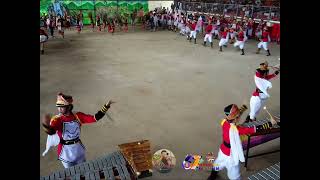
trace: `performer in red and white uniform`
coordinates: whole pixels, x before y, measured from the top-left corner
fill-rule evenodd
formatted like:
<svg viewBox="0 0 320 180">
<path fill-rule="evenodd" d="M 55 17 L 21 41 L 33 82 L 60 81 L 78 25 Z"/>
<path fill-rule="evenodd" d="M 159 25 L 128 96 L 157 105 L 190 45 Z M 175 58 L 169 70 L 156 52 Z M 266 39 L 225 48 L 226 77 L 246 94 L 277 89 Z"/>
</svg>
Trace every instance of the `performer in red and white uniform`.
<svg viewBox="0 0 320 180">
<path fill-rule="evenodd" d="M 209 24 L 206 26 L 205 31 L 206 33 L 204 39 L 204 44 L 202 45 L 206 46 L 206 42 L 208 39 L 211 45 L 211 49 L 213 47 L 212 36 L 212 32 L 213 28 L 212 21 L 209 21 Z"/>
<path fill-rule="evenodd" d="M 185 26 L 185 33 L 187 37 L 187 40 L 191 39 L 190 38 L 191 29 L 190 31 L 191 21 L 188 19 Z"/>
<path fill-rule="evenodd" d="M 262 33 L 262 36 L 260 40 L 260 43 L 258 43 L 258 49 L 256 53 L 257 54 L 259 54 L 262 47 L 265 49 L 263 50 L 266 50 L 268 54 L 266 55 L 269 56 L 271 55 L 269 50 L 268 47 L 268 42 L 270 42 L 270 33 L 268 31 L 267 27 L 264 27 L 264 29 Z"/>
<path fill-rule="evenodd" d="M 252 95 L 251 99 L 250 100 L 250 112 L 246 119 L 247 121 L 251 121 L 255 120 L 259 112 L 266 101 L 270 96 L 267 91 L 268 91 L 268 89 L 272 88 L 272 84 L 269 80 L 275 77 L 279 74 L 279 70 L 275 71 L 273 74 L 269 74 L 268 63 L 269 62 L 265 62 L 260 64 L 260 66 L 256 71 L 254 79 L 255 79 L 256 88 Z"/>
<path fill-rule="evenodd" d="M 190 31 L 191 29 L 189 41 L 191 42 L 191 39 L 194 38 L 194 42 L 196 45 L 196 36 L 197 32 L 196 31 L 196 24 L 197 26 L 196 20 L 193 20 L 192 24 L 190 26 Z"/>
<path fill-rule="evenodd" d="M 252 19 L 250 17 L 249 20 L 247 24 L 247 32 L 248 38 L 252 38 L 253 27 L 254 23 Z"/>
<path fill-rule="evenodd" d="M 208 178 L 208 180 L 212 180 L 216 179 L 218 171 L 223 170 L 225 167 L 227 170 L 227 175 L 229 179 L 234 180 L 241 180 L 240 166 L 240 162 L 244 162 L 245 160 L 243 152 L 242 143 L 240 137 L 240 135 L 248 134 L 252 134 L 258 132 L 269 129 L 278 122 L 271 118 L 271 122 L 266 123 L 262 125 L 250 127 L 242 127 L 235 124 L 240 121 L 240 117 L 245 109 L 240 110 L 236 104 L 229 104 L 224 110 L 226 117 L 222 120 L 221 124 L 222 130 L 222 136 L 223 142 L 220 146 L 219 152 L 214 162 L 214 166 L 211 172 L 211 174 Z"/>
<path fill-rule="evenodd" d="M 41 27 L 40 30 L 40 48 L 41 54 L 44 54 L 44 43 L 48 40 L 49 36 L 48 35 L 45 31 L 43 27 Z"/>
<path fill-rule="evenodd" d="M 245 33 L 241 27 L 238 34 L 237 32 L 237 37 L 236 41 L 234 45 L 234 47 L 238 47 L 239 45 L 239 47 L 242 52 L 241 56 L 242 55 L 244 55 L 244 44 L 247 39 L 246 35 L 245 34 Z"/>
<path fill-rule="evenodd" d="M 213 24 L 213 28 L 212 33 L 215 39 L 217 39 L 219 36 L 219 28 L 217 24 Z"/>
<path fill-rule="evenodd" d="M 72 113 L 73 106 L 72 104 L 73 100 L 72 96 L 65 95 L 61 93 L 58 93 L 56 105 L 58 109 L 59 114 L 54 116 L 51 119 L 49 114 L 45 115 L 42 121 L 43 128 L 48 135 L 46 151 L 43 153 L 43 157 L 47 153 L 50 147 L 58 145 L 57 154 L 58 152 L 58 158 L 62 163 L 65 168 L 68 168 L 75 165 L 86 161 L 85 154 L 85 148 L 80 139 L 81 126 L 84 124 L 94 123 L 101 119 L 109 109 L 111 104 L 115 102 L 109 101 L 107 104 L 103 105 L 102 109 L 98 111 L 95 115 L 90 115 L 80 112 Z"/>
<path fill-rule="evenodd" d="M 234 29 L 232 28 L 229 29 L 230 40 L 230 44 L 233 44 L 235 41 L 235 36 L 236 32 L 235 31 L 235 27 Z"/>
<path fill-rule="evenodd" d="M 219 44 L 220 50 L 222 53 L 222 46 L 226 46 L 228 42 L 229 32 L 228 33 L 228 29 L 229 28 L 225 27 L 223 32 L 220 33 L 221 38 Z"/>
</svg>

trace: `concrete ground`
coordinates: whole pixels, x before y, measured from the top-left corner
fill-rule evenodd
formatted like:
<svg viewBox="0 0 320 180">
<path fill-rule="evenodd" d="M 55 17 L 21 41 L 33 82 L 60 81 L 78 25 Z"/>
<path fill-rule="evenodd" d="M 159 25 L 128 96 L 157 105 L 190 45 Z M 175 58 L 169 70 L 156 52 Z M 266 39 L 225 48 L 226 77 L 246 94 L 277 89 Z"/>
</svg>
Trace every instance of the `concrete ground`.
<svg viewBox="0 0 320 180">
<path fill-rule="evenodd" d="M 152 32 L 143 32 L 139 31 L 126 33 L 99 33 L 86 30 L 78 34 L 74 31 L 66 31 L 64 40 L 59 37 L 49 40 L 46 44 L 45 54 L 40 57 L 40 116 L 46 113 L 56 113 L 55 102 L 57 92 L 61 91 L 74 97 L 74 111 L 81 111 L 85 113 L 94 114 L 110 98 L 116 102 L 108 112 L 111 118 L 105 117 L 97 123 L 83 126 L 81 138 L 87 149 L 86 154 L 88 160 L 94 159 L 102 155 L 118 150 L 117 144 L 146 139 L 151 141 L 153 153 L 162 148 L 170 149 L 177 157 L 177 165 L 169 174 L 161 174 L 155 171 L 152 177 L 147 179 L 206 179 L 210 171 L 199 171 L 193 172 L 182 169 L 181 164 L 186 154 L 195 154 L 204 155 L 209 152 L 217 153 L 222 139 L 221 134 L 220 122 L 224 115 L 223 110 L 225 106 L 232 103 L 249 105 L 251 94 L 255 87 L 253 78 L 255 70 L 261 62 L 268 60 L 269 64 L 274 65 L 279 63 L 280 47 L 274 43 L 270 45 L 271 56 L 267 57 L 262 50 L 260 55 L 255 54 L 257 41 L 251 40 L 246 44 L 246 56 L 240 56 L 240 52 L 230 45 L 222 53 L 218 51 L 218 40 L 214 40 L 214 49 L 202 46 L 202 37 L 198 39 L 198 44 L 189 43 L 186 38 L 175 33 L 166 31 Z M 45 157 L 41 156 L 46 144 L 46 135 L 42 130 L 39 121 L 40 137 L 40 175 L 46 175 L 64 167 L 57 159 L 56 150 L 51 150 Z M 249 168 L 246 172 L 242 165 L 241 171 L 244 178 L 253 173 L 280 161 L 280 152 L 255 158 L 249 159 Z M 270 112 L 276 114 L 280 112 L 280 78 L 272 79 L 273 87 L 270 91 L 271 98 L 266 102 Z M 280 138 L 251 149 L 252 154 L 275 150 L 280 148 Z M 227 179 L 226 171 L 221 171 L 219 179 Z M 262 111 L 258 117 L 266 117 L 267 113 Z M 247 115 L 245 111 L 243 118 Z"/>
</svg>

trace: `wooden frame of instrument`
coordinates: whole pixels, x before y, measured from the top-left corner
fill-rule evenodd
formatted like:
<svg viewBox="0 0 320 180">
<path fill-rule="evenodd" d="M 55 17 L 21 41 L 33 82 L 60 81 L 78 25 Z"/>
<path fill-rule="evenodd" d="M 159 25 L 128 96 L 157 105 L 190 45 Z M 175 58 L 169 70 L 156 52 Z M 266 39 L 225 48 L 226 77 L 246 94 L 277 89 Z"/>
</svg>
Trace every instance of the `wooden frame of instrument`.
<svg viewBox="0 0 320 180">
<path fill-rule="evenodd" d="M 250 140 L 252 136 L 257 136 L 269 134 L 277 133 L 280 131 L 277 129 L 272 129 L 268 130 L 264 131 L 266 132 L 257 133 L 250 135 L 246 135 L 248 136 L 248 140 L 246 152 L 245 159 L 245 167 L 247 171 L 248 159 L 251 158 L 256 157 L 268 154 L 277 153 L 275 152 L 280 152 L 280 149 L 278 150 L 262 153 L 250 156 L 249 157 L 250 145 Z"/>
</svg>

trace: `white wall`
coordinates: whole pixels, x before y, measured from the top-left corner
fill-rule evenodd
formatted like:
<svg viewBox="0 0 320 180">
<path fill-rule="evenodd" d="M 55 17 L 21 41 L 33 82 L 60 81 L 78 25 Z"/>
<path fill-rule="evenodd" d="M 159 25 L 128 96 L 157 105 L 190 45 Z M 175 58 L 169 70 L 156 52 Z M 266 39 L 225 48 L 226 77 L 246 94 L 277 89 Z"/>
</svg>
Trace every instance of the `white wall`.
<svg viewBox="0 0 320 180">
<path fill-rule="evenodd" d="M 160 6 L 167 8 L 167 6 L 170 10 L 171 6 L 171 4 L 175 1 L 148 1 L 148 5 L 149 11 L 153 10 L 157 7 L 161 7 Z"/>
</svg>

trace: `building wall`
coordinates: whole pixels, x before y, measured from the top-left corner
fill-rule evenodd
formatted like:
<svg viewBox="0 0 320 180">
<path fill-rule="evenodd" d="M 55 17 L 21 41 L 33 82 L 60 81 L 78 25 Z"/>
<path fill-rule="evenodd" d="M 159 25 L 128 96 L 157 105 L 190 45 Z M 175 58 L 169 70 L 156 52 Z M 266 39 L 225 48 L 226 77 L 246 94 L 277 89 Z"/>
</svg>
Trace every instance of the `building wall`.
<svg viewBox="0 0 320 180">
<path fill-rule="evenodd" d="M 148 1 L 148 8 L 150 11 L 153 10 L 158 7 L 163 7 L 167 8 L 168 6 L 169 10 L 171 8 L 171 4 L 175 2 L 173 0 L 171 1 Z"/>
</svg>

